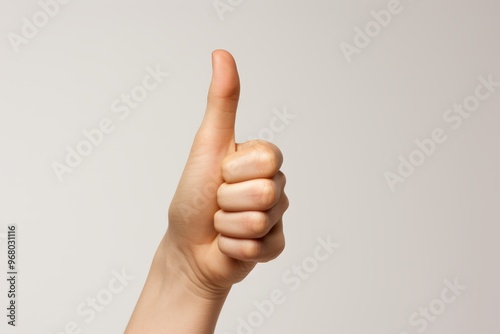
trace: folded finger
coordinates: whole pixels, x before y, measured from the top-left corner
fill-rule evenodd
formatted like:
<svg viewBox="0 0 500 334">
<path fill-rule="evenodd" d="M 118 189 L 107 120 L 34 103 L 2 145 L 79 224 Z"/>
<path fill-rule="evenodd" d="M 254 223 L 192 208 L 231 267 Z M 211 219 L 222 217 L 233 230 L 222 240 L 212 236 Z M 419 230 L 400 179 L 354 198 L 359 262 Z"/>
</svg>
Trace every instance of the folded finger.
<svg viewBox="0 0 500 334">
<path fill-rule="evenodd" d="M 226 183 L 232 183 L 261 178 L 271 178 L 278 172 L 283 162 L 283 155 L 277 146 L 269 142 L 258 140 L 253 140 L 241 144 L 237 144 L 236 151 L 226 157 L 222 163 L 222 175 Z"/>
<path fill-rule="evenodd" d="M 277 203 L 283 191 L 286 181 L 284 174 L 280 172 L 270 179 L 255 179 L 232 184 L 224 183 L 218 188 L 217 197 L 218 206 L 225 211 L 264 211 L 269 209 Z"/>
<path fill-rule="evenodd" d="M 287 196 L 284 193 L 280 198 L 277 204 L 265 212 L 259 211 L 227 212 L 222 210 L 217 211 L 214 217 L 214 226 L 216 231 L 225 236 L 236 238 L 260 238 L 266 235 L 282 217 L 289 205 Z"/>
<path fill-rule="evenodd" d="M 267 262 L 277 257 L 285 249 L 285 240 L 283 232 L 283 224 L 281 219 L 264 238 L 256 239 L 245 239 L 233 238 L 221 235 L 218 236 L 218 247 L 221 252 L 230 257 L 238 260 L 252 262 Z"/>
</svg>

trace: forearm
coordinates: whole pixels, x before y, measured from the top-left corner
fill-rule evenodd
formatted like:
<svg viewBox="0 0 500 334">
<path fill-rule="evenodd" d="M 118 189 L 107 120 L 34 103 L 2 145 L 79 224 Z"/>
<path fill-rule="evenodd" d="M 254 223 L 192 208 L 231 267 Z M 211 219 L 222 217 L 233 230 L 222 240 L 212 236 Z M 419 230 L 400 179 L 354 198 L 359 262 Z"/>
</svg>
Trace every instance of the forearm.
<svg viewBox="0 0 500 334">
<path fill-rule="evenodd" d="M 156 253 L 146 282 L 128 325 L 125 334 L 182 334 L 186 333 L 195 334 L 213 334 L 219 315 L 229 290 L 215 294 L 202 294 L 197 291 L 197 287 L 193 285 L 179 266 L 183 259 L 177 259 L 175 254 L 171 253 L 164 238 Z"/>
</svg>

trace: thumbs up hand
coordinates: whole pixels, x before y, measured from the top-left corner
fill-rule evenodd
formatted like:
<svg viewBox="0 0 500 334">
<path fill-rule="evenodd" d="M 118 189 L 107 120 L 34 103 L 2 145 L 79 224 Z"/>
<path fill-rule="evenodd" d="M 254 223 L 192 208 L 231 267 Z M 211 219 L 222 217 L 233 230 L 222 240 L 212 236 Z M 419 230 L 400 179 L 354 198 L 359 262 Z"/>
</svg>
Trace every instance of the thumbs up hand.
<svg viewBox="0 0 500 334">
<path fill-rule="evenodd" d="M 195 136 L 189 156 L 168 212 L 169 225 L 154 257 L 148 277 L 126 330 L 126 334 L 170 333 L 211 334 L 215 327 L 217 319 L 231 286 L 245 278 L 257 263 L 272 260 L 281 253 L 285 246 L 282 217 L 288 206 L 288 199 L 284 192 L 285 176 L 280 170 L 283 159 L 281 152 L 275 145 L 261 140 L 249 141 L 241 144 L 235 143 L 234 127 L 240 89 L 238 72 L 233 58 L 227 51 L 217 50 L 212 53 L 213 75 L 209 90 L 207 108 L 201 125 Z"/>
<path fill-rule="evenodd" d="M 174 247 L 176 252 L 184 259 L 181 270 L 201 289 L 211 293 L 223 292 L 244 278 L 258 262 L 266 262 L 279 255 L 284 247 L 282 216 L 288 206 L 288 199 L 284 192 L 285 175 L 279 170 L 283 160 L 280 150 L 273 144 L 261 140 L 250 141 L 240 144 L 235 143 L 234 128 L 240 89 L 239 78 L 234 58 L 224 50 L 217 50 L 212 55 L 213 75 L 209 90 L 206 113 L 194 140 L 189 157 L 169 209 L 169 226 L 164 242 Z M 165 245 L 166 249 L 171 249 L 169 245 Z"/>
</svg>

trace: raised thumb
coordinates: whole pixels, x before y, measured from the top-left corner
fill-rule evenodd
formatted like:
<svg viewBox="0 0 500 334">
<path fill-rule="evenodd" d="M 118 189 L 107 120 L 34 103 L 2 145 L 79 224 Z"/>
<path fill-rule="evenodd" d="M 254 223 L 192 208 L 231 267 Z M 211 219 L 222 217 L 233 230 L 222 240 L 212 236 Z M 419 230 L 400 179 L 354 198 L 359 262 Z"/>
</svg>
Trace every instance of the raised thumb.
<svg viewBox="0 0 500 334">
<path fill-rule="evenodd" d="M 212 76 L 207 99 L 207 108 L 201 125 L 200 130 L 205 138 L 210 137 L 210 139 L 226 140 L 234 137 L 234 130 L 236 114 L 240 91 L 240 82 L 237 67 L 234 59 L 230 53 L 224 50 L 215 50 L 212 54 Z"/>
</svg>

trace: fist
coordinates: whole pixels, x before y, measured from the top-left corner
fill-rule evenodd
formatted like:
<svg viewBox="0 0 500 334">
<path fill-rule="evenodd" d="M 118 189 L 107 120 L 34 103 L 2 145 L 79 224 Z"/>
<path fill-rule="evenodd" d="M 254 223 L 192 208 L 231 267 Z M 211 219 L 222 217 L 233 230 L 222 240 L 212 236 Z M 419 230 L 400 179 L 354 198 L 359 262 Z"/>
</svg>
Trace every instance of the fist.
<svg viewBox="0 0 500 334">
<path fill-rule="evenodd" d="M 288 199 L 284 193 L 285 177 L 279 169 L 282 163 L 282 154 L 276 146 L 270 143 L 262 141 L 251 141 L 241 144 L 237 144 L 236 152 L 228 155 L 222 163 L 222 175 L 224 182 L 218 189 L 217 196 L 217 203 L 220 209 L 214 214 L 214 229 L 219 233 L 218 240 L 218 247 L 220 251 L 229 257 L 243 261 L 260 262 L 265 262 L 275 258 L 284 249 L 284 241 L 282 229 L 282 215 L 288 207 Z"/>
<path fill-rule="evenodd" d="M 240 90 L 239 75 L 233 58 L 227 51 L 217 50 L 212 53 L 212 79 L 209 90 L 206 112 L 194 139 L 190 153 L 176 191 L 169 208 L 169 226 L 160 246 L 169 268 L 177 274 L 182 276 L 194 292 L 211 295 L 227 293 L 232 285 L 247 276 L 257 263 L 272 260 L 282 252 L 285 245 L 282 217 L 289 204 L 284 191 L 286 177 L 280 170 L 283 160 L 282 153 L 274 144 L 259 140 L 235 143 L 234 127 Z"/>
</svg>

